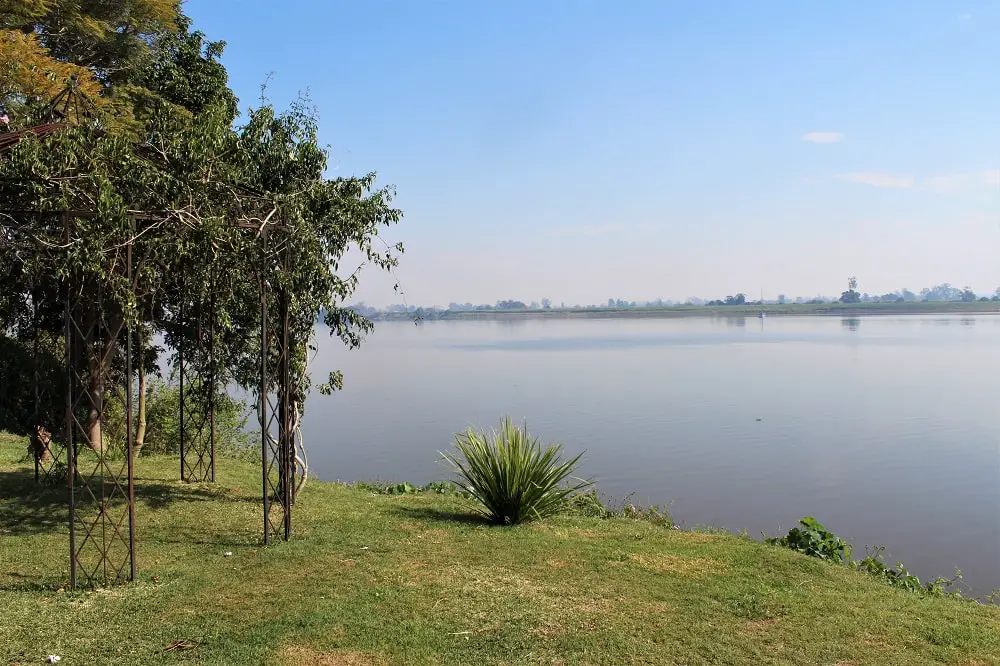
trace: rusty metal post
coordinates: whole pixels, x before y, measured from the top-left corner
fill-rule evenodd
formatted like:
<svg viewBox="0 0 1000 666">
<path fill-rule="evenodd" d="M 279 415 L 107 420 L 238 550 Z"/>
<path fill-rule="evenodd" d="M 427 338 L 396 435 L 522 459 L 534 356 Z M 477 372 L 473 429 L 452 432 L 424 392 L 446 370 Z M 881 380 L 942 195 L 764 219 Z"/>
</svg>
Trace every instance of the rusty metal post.
<svg viewBox="0 0 1000 666">
<path fill-rule="evenodd" d="M 71 306 L 74 278 L 73 274 L 66 279 L 64 311 L 64 342 L 66 377 L 67 383 L 65 413 L 65 435 L 67 455 L 67 486 L 69 494 L 68 501 L 69 506 L 70 586 L 76 588 L 76 544 L 75 535 L 76 511 L 75 500 L 76 452 L 73 406 L 74 373 L 73 364 L 73 328 Z M 66 246 L 70 243 L 70 227 L 68 213 L 62 213 L 63 239 Z"/>
<path fill-rule="evenodd" d="M 186 473 L 186 457 L 185 406 L 185 374 L 186 374 L 184 353 L 186 332 L 185 331 L 186 325 L 185 317 L 187 292 L 186 287 L 186 281 L 182 276 L 181 281 L 181 292 L 179 310 L 178 364 L 179 372 L 179 413 L 180 479 L 183 481 L 187 480 Z"/>
<path fill-rule="evenodd" d="M 266 264 L 267 256 L 267 228 L 261 230 L 260 241 L 261 246 L 260 267 L 260 296 L 261 312 L 260 347 L 260 381 L 258 414 L 261 428 L 262 486 L 264 520 L 264 544 L 269 546 L 271 538 L 270 501 L 271 501 L 269 465 L 269 412 L 268 397 L 270 380 L 268 370 L 268 289 Z"/>
<path fill-rule="evenodd" d="M 283 283 L 279 290 L 281 317 L 281 335 L 282 339 L 280 365 L 280 429 L 279 433 L 281 462 L 280 467 L 282 499 L 284 514 L 283 528 L 285 541 L 290 539 L 292 531 L 292 490 L 294 483 L 294 451 L 292 439 L 292 400 L 290 358 L 289 349 L 290 344 L 288 292 Z M 281 262 L 283 271 L 287 270 L 287 250 L 283 249 Z"/>
<path fill-rule="evenodd" d="M 133 422 L 133 328 L 126 323 L 125 327 L 126 347 L 126 377 L 125 381 L 126 399 L 126 439 L 128 510 L 129 569 L 129 581 L 135 581 L 137 573 L 136 551 L 134 461 L 135 430 Z M 135 218 L 130 215 L 129 235 L 130 239 L 126 248 L 126 268 L 128 280 L 134 299 L 135 291 L 133 279 L 133 240 L 135 233 Z"/>
<path fill-rule="evenodd" d="M 208 353 L 209 365 L 209 394 L 208 407 L 209 415 L 210 481 L 215 483 L 216 477 L 216 421 L 215 416 L 216 384 L 217 372 L 215 352 L 215 329 L 216 311 L 214 266 L 210 266 L 209 327 Z"/>
</svg>

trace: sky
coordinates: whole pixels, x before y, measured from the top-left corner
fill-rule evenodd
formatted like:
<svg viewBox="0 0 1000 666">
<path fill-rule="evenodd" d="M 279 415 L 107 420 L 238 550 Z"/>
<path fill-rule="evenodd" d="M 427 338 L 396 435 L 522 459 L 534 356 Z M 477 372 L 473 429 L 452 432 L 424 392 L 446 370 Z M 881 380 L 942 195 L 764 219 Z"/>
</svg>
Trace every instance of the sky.
<svg viewBox="0 0 1000 666">
<path fill-rule="evenodd" d="M 1000 284 L 1000 6 L 996 0 L 847 0 L 817 4 L 770 0 L 516 0 L 247 1 L 186 0 L 185 11 L 209 38 L 228 42 L 223 59 L 243 108 L 258 104 L 262 82 L 272 103 L 282 108 L 306 91 L 320 113 L 322 142 L 330 146 L 330 177 L 377 172 L 379 183 L 394 185 L 404 220 L 383 236 L 406 247 L 395 279 L 372 267 L 364 268 L 356 299 L 377 306 L 403 302 L 428 306 L 510 299 L 575 304 L 625 300 L 716 298 L 742 291 L 753 297 L 839 295 L 853 274 L 861 291 L 874 294 L 947 282 L 991 294 Z M 353 270 L 361 258 L 345 256 L 343 270 Z M 397 278 L 405 297 L 392 291 Z"/>
</svg>

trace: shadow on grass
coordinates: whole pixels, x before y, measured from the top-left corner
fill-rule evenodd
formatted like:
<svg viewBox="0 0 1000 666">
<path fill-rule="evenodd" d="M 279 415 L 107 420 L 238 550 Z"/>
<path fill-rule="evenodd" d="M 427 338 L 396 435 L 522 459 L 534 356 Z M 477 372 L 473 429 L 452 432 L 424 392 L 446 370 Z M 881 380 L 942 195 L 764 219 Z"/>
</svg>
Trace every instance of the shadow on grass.
<svg viewBox="0 0 1000 666">
<path fill-rule="evenodd" d="M 64 485 L 40 485 L 35 483 L 33 470 L 12 472 L 0 472 L 0 529 L 3 535 L 26 535 L 50 532 L 67 529 L 68 515 L 68 491 Z"/>
<path fill-rule="evenodd" d="M 424 507 L 394 507 L 393 511 L 411 519 L 417 520 L 442 522 L 482 526 L 495 525 L 484 517 L 476 513 L 442 510 Z"/>
<path fill-rule="evenodd" d="M 31 468 L 18 471 L 0 471 L 0 535 L 16 535 L 20 536 L 68 531 L 68 509 L 69 493 L 64 481 L 47 484 L 36 484 Z M 135 497 L 137 506 L 152 510 L 163 510 L 174 504 L 207 501 L 236 502 L 259 502 L 259 499 L 243 496 L 235 497 L 227 495 L 223 491 L 156 479 L 137 478 L 135 482 Z M 96 481 L 90 485 L 97 492 L 100 483 Z M 93 508 L 86 504 L 80 508 L 88 512 Z"/>
</svg>

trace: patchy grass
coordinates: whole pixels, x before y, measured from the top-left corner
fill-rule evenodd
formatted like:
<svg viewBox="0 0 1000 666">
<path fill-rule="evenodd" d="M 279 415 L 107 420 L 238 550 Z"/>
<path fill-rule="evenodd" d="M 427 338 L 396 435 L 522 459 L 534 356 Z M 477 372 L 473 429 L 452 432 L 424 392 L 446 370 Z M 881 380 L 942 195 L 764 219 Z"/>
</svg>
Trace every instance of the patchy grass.
<svg viewBox="0 0 1000 666">
<path fill-rule="evenodd" d="M 258 469 L 242 461 L 220 460 L 218 484 L 188 485 L 176 482 L 177 461 L 167 458 L 143 458 L 137 465 L 138 582 L 104 591 L 66 592 L 68 549 L 64 489 L 35 489 L 19 439 L 0 437 L 0 664 L 38 664 L 49 654 L 61 655 L 61 664 L 318 664 L 353 666 L 423 664 L 1000 664 L 1000 609 L 902 592 L 851 570 L 736 536 L 694 534 L 636 520 L 562 516 L 517 527 L 494 527 L 477 520 L 467 499 L 431 493 L 380 495 L 336 484 L 309 483 L 295 510 L 295 538 L 289 543 L 262 549 Z"/>
</svg>

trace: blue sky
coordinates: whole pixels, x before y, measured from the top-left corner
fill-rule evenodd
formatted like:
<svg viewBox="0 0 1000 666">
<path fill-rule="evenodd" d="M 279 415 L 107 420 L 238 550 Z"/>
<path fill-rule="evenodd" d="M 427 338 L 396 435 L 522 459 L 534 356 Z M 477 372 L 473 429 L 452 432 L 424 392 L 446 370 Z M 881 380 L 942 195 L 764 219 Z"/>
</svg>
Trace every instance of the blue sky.
<svg viewBox="0 0 1000 666">
<path fill-rule="evenodd" d="M 322 140 L 331 147 L 331 175 L 378 171 L 380 182 L 395 184 L 405 220 L 386 236 L 407 246 L 398 274 L 409 303 L 488 302 L 508 298 L 576 303 L 735 294 L 837 295 L 856 274 L 862 290 L 875 293 L 947 282 L 991 293 L 1000 283 L 1000 5 L 995 1 L 843 0 L 839 2 L 576 0 L 311 2 L 303 0 L 227 2 L 188 0 L 184 9 L 210 38 L 228 41 L 224 62 L 244 107 L 257 102 L 260 84 L 272 73 L 267 95 L 280 107 L 307 90 L 321 116 Z M 388 277 L 367 269 L 357 296 L 375 306 L 400 301 Z"/>
</svg>

